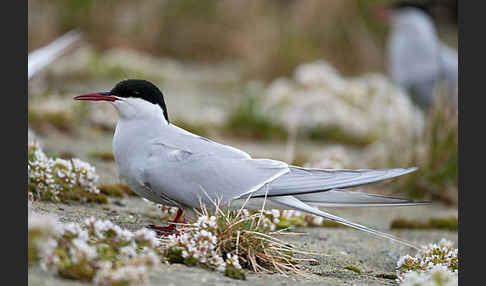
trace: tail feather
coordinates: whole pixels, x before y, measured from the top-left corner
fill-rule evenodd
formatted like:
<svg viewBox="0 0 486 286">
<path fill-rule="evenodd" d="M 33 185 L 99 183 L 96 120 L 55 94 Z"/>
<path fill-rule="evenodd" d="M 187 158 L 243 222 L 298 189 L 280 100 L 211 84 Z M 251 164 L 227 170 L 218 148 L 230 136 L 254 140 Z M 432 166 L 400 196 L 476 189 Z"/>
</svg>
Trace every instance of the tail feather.
<svg viewBox="0 0 486 286">
<path fill-rule="evenodd" d="M 374 170 L 333 170 L 313 169 L 290 166 L 291 171 L 277 178 L 268 184 L 268 188 L 262 188 L 252 193 L 250 197 L 271 197 L 280 196 L 299 195 L 326 191 L 334 189 L 353 187 L 373 183 L 403 175 L 417 170 L 417 168 L 409 168 L 405 169 L 401 168 L 394 169 Z"/>
<path fill-rule="evenodd" d="M 359 192 L 336 189 L 323 192 L 298 195 L 293 196 L 301 201 L 310 205 L 326 207 L 380 207 L 403 206 L 427 205 L 432 203 L 425 201 L 417 201 L 406 198 L 393 197 L 374 194 L 363 193 Z"/>
<path fill-rule="evenodd" d="M 390 234 L 384 233 L 367 227 L 356 223 L 354 223 L 339 217 L 322 211 L 316 208 L 310 206 L 294 197 L 290 196 L 281 196 L 269 198 L 269 200 L 276 202 L 296 210 L 298 210 L 314 214 L 335 222 L 369 233 L 381 238 L 385 238 L 397 242 L 415 249 L 419 249 L 419 247 L 415 245 L 410 242 L 403 240 Z"/>
</svg>

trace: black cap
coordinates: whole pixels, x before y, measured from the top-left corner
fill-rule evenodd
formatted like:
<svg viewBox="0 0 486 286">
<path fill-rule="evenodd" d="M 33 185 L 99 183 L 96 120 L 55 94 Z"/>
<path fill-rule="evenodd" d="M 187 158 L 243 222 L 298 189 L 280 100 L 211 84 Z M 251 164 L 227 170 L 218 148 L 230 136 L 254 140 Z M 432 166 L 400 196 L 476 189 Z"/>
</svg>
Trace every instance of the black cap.
<svg viewBox="0 0 486 286">
<path fill-rule="evenodd" d="M 150 82 L 145 80 L 132 79 L 128 79 L 120 82 L 110 91 L 110 94 L 115 96 L 127 98 L 131 97 L 136 98 L 140 98 L 150 102 L 154 104 L 158 104 L 162 108 L 165 119 L 169 122 L 167 110 L 162 92 L 159 89 L 159 88 Z"/>
<path fill-rule="evenodd" d="M 431 13 L 431 7 L 432 3 L 429 1 L 420 1 L 402 0 L 400 1 L 394 1 L 394 2 L 390 4 L 390 7 L 395 10 L 398 10 L 406 8 L 413 8 L 421 10 L 426 13 L 430 15 Z"/>
</svg>

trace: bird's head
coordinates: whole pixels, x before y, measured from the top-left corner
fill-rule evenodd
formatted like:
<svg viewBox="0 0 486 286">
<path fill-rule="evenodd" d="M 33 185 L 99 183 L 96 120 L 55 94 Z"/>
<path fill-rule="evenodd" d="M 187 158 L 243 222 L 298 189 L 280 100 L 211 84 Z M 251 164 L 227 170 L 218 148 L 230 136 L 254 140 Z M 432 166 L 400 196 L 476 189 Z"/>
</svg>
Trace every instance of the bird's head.
<svg viewBox="0 0 486 286">
<path fill-rule="evenodd" d="M 129 79 L 119 82 L 111 91 L 105 92 L 99 92 L 81 95 L 73 98 L 76 100 L 103 101 L 107 101 L 113 104 L 117 110 L 120 118 L 126 119 L 146 117 L 159 116 L 169 122 L 167 110 L 162 93 L 157 86 L 146 80 Z"/>
<path fill-rule="evenodd" d="M 434 1 L 430 1 L 404 0 L 400 0 L 391 3 L 387 6 L 396 11 L 397 11 L 410 8 L 422 10 L 424 12 L 429 13 Z"/>
<path fill-rule="evenodd" d="M 393 18 L 395 14 L 405 11 L 413 9 L 415 11 L 420 11 L 430 15 L 430 10 L 433 4 L 432 1 L 418 0 L 399 0 L 388 3 L 380 3 L 373 6 L 372 11 L 372 17 L 379 22 L 387 22 Z"/>
</svg>

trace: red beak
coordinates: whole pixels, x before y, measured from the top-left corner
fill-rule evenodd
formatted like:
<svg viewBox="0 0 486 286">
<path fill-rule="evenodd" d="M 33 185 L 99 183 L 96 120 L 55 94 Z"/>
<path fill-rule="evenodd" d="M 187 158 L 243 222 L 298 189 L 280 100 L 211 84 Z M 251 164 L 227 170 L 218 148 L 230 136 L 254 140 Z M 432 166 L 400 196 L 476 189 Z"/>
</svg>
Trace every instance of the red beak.
<svg viewBox="0 0 486 286">
<path fill-rule="evenodd" d="M 82 100 L 101 101 L 108 101 L 112 102 L 118 100 L 118 98 L 114 96 L 110 96 L 109 93 L 110 92 L 97 92 L 99 93 L 94 93 L 86 94 L 74 97 L 75 100 Z"/>
</svg>

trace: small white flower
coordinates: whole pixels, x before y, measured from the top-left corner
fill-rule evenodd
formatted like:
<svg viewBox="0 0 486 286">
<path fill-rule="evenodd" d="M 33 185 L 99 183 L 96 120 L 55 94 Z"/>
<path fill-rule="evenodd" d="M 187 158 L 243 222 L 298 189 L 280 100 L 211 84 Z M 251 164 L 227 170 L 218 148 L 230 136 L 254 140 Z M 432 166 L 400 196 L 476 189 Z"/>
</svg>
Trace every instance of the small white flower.
<svg viewBox="0 0 486 286">
<path fill-rule="evenodd" d="M 272 209 L 271 212 L 272 216 L 275 218 L 279 218 L 280 216 L 280 211 L 276 209 Z"/>
<path fill-rule="evenodd" d="M 457 255 L 458 251 L 452 248 L 453 243 L 442 239 L 438 244 L 432 243 L 426 246 L 422 246 L 418 253 L 414 257 L 407 255 L 400 258 L 397 263 L 397 274 L 399 282 L 403 282 L 407 273 L 412 272 L 420 273 L 420 275 L 410 274 L 409 276 L 409 281 L 413 281 L 413 277 L 422 277 L 421 279 L 429 275 L 432 269 L 440 270 L 441 269 L 455 274 L 457 269 L 452 268 L 457 267 L 458 259 Z M 404 270 L 406 269 L 414 269 L 415 271 Z"/>
<path fill-rule="evenodd" d="M 238 257 L 237 255 L 233 255 L 229 253 L 227 253 L 227 256 L 226 263 L 231 265 L 238 269 L 241 269 L 241 267 L 239 263 Z"/>
<path fill-rule="evenodd" d="M 155 232 L 151 230 L 145 229 L 147 228 L 142 228 L 134 233 L 135 239 L 148 242 L 151 247 L 155 247 L 159 246 L 160 242 Z"/>
<path fill-rule="evenodd" d="M 137 255 L 136 251 L 134 247 L 129 245 L 130 246 L 127 246 L 120 248 L 120 254 L 129 257 L 135 257 Z"/>
<path fill-rule="evenodd" d="M 312 224 L 318 226 L 319 226 L 323 223 L 324 219 L 322 217 L 318 216 L 313 216 L 312 220 Z"/>
</svg>

